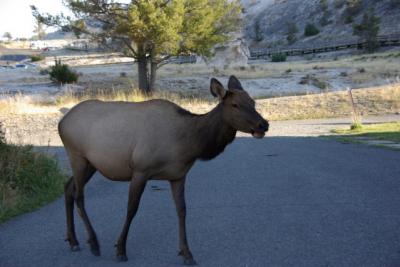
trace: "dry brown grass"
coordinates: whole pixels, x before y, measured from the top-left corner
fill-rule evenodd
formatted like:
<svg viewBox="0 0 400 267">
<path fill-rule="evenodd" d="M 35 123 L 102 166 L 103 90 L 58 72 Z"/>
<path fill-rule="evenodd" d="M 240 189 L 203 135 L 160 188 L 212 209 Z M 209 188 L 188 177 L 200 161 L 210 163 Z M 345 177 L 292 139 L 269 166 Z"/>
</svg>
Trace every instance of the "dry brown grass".
<svg viewBox="0 0 400 267">
<path fill-rule="evenodd" d="M 174 92 L 162 91 L 157 91 L 149 95 L 145 94 L 138 90 L 89 90 L 82 94 L 70 93 L 66 93 L 58 97 L 55 102 L 56 106 L 60 108 L 64 107 L 69 108 L 82 101 L 92 99 L 96 99 L 104 101 L 120 101 L 139 102 L 154 99 L 167 99 L 193 112 L 200 113 L 207 111 L 218 102 L 215 100 L 208 97 L 204 97 L 194 94 L 182 94 Z"/>
<path fill-rule="evenodd" d="M 342 91 L 340 92 L 333 92 L 311 95 L 274 98 L 261 100 L 257 100 L 258 108 L 262 114 L 272 120 L 310 119 L 324 118 L 343 117 L 352 115 L 352 108 L 348 92 Z M 397 113 L 400 112 L 400 84 L 392 84 L 390 85 L 367 89 L 358 89 L 352 90 L 354 99 L 359 113 L 362 115 L 376 115 Z"/>
<path fill-rule="evenodd" d="M 137 90 L 112 90 L 110 91 L 101 90 L 89 91 L 82 94 L 70 93 L 66 93 L 58 97 L 52 102 L 42 102 L 33 100 L 29 97 L 19 96 L 0 101 L 0 113 L 4 115 L 7 114 L 50 114 L 61 115 L 60 109 L 68 109 L 82 101 L 90 99 L 97 99 L 105 101 L 125 101 L 138 102 L 158 98 L 167 99 L 195 113 L 201 114 L 209 111 L 216 105 L 217 101 L 211 98 L 167 92 L 156 92 L 151 95 L 146 95 Z M 349 116 L 352 112 L 350 99 L 347 91 L 341 91 L 299 96 L 293 96 L 263 99 L 257 99 L 257 108 L 263 115 L 272 120 L 306 119 L 340 117 Z M 374 115 L 400 112 L 400 84 L 392 84 L 379 87 L 364 89 L 356 89 L 352 90 L 358 111 L 361 115 Z"/>
</svg>

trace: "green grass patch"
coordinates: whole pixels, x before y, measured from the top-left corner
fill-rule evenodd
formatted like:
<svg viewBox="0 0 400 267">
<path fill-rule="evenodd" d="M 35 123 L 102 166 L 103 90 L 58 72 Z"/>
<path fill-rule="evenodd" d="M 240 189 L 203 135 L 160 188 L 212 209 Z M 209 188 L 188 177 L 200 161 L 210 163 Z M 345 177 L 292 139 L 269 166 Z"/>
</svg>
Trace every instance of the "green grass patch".
<svg viewBox="0 0 400 267">
<path fill-rule="evenodd" d="M 31 211 L 41 206 L 54 200 L 62 194 L 63 190 L 63 186 L 66 180 L 66 176 L 61 171 L 55 159 L 51 157 L 34 151 L 32 146 L 23 146 L 13 145 L 5 143 L 4 138 L 0 130 L 0 223 L 20 214 Z"/>
<path fill-rule="evenodd" d="M 362 125 L 362 128 L 358 127 L 353 129 L 336 129 L 331 132 L 342 135 L 342 138 L 351 137 L 366 137 L 370 138 L 374 140 L 380 140 L 391 141 L 400 143 L 400 122 L 393 122 L 389 123 L 386 123 L 366 125 Z"/>
</svg>

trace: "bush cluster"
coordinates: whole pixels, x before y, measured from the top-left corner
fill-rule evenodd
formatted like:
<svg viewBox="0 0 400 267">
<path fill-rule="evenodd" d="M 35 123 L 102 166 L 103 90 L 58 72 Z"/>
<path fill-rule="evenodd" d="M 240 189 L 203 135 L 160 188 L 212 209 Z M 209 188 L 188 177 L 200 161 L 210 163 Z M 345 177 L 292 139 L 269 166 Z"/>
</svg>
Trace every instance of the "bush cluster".
<svg viewBox="0 0 400 267">
<path fill-rule="evenodd" d="M 66 178 L 61 172 L 56 161 L 48 156 L 34 152 L 32 146 L 22 146 L 7 144 L 0 123 L 0 223 L 11 217 L 21 213 L 29 211 L 53 200 L 61 194 L 63 190 L 63 185 Z"/>
<path fill-rule="evenodd" d="M 50 68 L 50 73 L 49 71 L 50 79 L 54 82 L 61 83 L 61 84 L 78 82 L 77 81 L 78 79 L 78 75 L 75 71 L 71 70 L 67 64 L 63 64 L 62 65 L 61 60 L 55 60 L 55 65 Z"/>
<path fill-rule="evenodd" d="M 314 24 L 308 23 L 305 28 L 304 33 L 305 36 L 313 36 L 319 34 L 320 31 L 319 30 Z"/>
<path fill-rule="evenodd" d="M 34 62 L 43 60 L 45 58 L 44 56 L 40 54 L 35 54 L 37 55 L 33 55 L 29 58 L 31 58 L 31 62 Z"/>
<path fill-rule="evenodd" d="M 272 62 L 282 62 L 286 61 L 287 57 L 288 56 L 284 53 L 274 53 L 276 54 L 272 54 L 271 58 Z"/>
</svg>

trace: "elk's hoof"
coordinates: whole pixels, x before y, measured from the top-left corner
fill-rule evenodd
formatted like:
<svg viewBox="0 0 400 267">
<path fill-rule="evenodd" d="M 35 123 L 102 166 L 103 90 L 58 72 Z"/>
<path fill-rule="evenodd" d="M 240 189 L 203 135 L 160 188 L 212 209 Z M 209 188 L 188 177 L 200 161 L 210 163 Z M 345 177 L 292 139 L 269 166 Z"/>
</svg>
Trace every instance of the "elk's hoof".
<svg viewBox="0 0 400 267">
<path fill-rule="evenodd" d="M 95 256 L 99 256 L 101 255 L 99 245 L 97 242 L 97 241 L 95 242 L 88 242 L 90 246 L 91 253 Z"/>
<path fill-rule="evenodd" d="M 72 245 L 70 248 L 72 252 L 80 251 L 80 249 L 79 245 Z"/>
<path fill-rule="evenodd" d="M 91 247 L 91 253 L 95 256 L 100 256 L 101 255 L 100 250 L 97 246 L 96 248 L 92 246 Z"/>
<path fill-rule="evenodd" d="M 189 266 L 197 265 L 197 262 L 193 259 L 184 259 L 184 265 Z"/>
<path fill-rule="evenodd" d="M 126 255 L 117 255 L 116 258 L 118 262 L 124 262 L 128 261 L 128 259 Z"/>
</svg>

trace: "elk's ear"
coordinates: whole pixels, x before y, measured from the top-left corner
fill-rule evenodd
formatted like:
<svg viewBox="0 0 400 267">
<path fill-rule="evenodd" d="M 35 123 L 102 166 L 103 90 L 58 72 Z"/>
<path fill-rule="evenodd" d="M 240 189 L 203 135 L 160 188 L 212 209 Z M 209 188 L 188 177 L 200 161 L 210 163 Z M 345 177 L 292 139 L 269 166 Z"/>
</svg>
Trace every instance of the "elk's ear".
<svg viewBox="0 0 400 267">
<path fill-rule="evenodd" d="M 228 83 L 228 89 L 231 90 L 244 90 L 239 80 L 233 75 L 231 76 L 230 77 Z"/>
<path fill-rule="evenodd" d="M 211 94 L 215 97 L 219 97 L 220 101 L 221 100 L 225 97 L 226 93 L 226 91 L 223 86 L 217 79 L 213 78 L 211 79 L 210 88 Z"/>
</svg>

